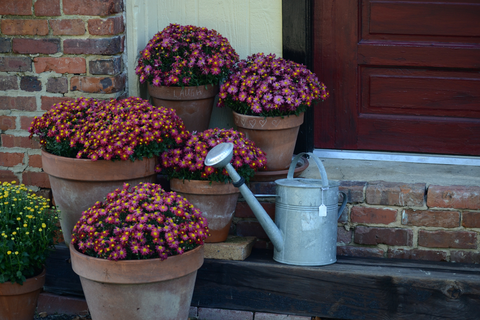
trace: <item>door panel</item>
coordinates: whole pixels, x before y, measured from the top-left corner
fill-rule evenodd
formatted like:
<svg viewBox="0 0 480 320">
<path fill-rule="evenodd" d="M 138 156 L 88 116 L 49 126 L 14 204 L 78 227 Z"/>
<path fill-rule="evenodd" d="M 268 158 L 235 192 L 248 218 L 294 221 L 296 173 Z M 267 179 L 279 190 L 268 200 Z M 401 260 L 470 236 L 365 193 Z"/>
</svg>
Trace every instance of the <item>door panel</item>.
<svg viewBox="0 0 480 320">
<path fill-rule="evenodd" d="M 325 0 L 314 2 L 314 70 L 331 91 L 331 99 L 320 105 L 315 114 L 315 147 L 326 148 L 474 155 L 480 155 L 480 0 L 450 1 L 443 0 L 429 1 Z"/>
</svg>

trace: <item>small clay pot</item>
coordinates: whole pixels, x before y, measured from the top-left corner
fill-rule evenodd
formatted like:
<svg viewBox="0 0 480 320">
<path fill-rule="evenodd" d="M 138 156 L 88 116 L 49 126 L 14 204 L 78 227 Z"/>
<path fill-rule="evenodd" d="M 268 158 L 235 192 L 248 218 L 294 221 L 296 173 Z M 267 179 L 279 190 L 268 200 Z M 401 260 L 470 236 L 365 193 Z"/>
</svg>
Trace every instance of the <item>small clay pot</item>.
<svg viewBox="0 0 480 320">
<path fill-rule="evenodd" d="M 33 319 L 39 295 L 45 283 L 46 270 L 44 269 L 40 275 L 28 279 L 22 284 L 8 282 L 0 284 L 0 319 L 5 320 L 31 320 Z"/>
<path fill-rule="evenodd" d="M 273 171 L 284 170 L 289 168 L 292 158 L 300 126 L 304 120 L 304 112 L 297 116 L 293 115 L 284 117 L 265 117 L 242 115 L 233 111 L 234 122 L 240 132 L 244 133 L 247 139 L 254 141 L 256 146 L 263 150 L 266 154 L 267 162 L 267 166 L 266 170 Z"/>
<path fill-rule="evenodd" d="M 187 130 L 192 132 L 197 131 L 199 132 L 208 129 L 213 107 L 214 100 L 219 91 L 219 86 L 215 85 L 179 87 L 155 86 L 148 84 L 148 91 L 151 97 L 154 106 L 161 106 L 167 108 L 171 108 L 175 110 L 177 115 L 182 119 Z"/>
<path fill-rule="evenodd" d="M 170 184 L 171 189 L 184 197 L 197 208 L 201 211 L 203 216 L 207 219 L 210 236 L 204 242 L 222 242 L 227 239 L 231 223 L 235 210 L 240 190 L 234 187 L 232 183 L 212 182 L 208 181 L 171 179 Z"/>
</svg>

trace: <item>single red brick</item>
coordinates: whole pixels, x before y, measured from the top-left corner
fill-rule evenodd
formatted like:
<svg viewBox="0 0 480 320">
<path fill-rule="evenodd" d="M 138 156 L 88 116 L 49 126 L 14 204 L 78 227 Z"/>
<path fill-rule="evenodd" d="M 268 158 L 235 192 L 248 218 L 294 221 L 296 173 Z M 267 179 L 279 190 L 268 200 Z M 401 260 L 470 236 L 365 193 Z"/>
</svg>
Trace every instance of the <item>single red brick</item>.
<svg viewBox="0 0 480 320">
<path fill-rule="evenodd" d="M 28 158 L 28 163 L 29 167 L 42 168 L 42 159 L 41 155 L 37 155 L 35 154 L 33 155 L 29 155 Z"/>
<path fill-rule="evenodd" d="M 251 181 L 249 184 L 249 188 L 252 192 L 254 194 L 260 194 L 275 195 L 276 193 L 276 183 L 273 181 Z"/>
<path fill-rule="evenodd" d="M 1 22 L 1 29 L 3 34 L 8 35 L 39 35 L 44 36 L 49 33 L 48 23 L 46 20 L 32 19 L 3 19 Z"/>
<path fill-rule="evenodd" d="M 44 172 L 40 172 L 24 171 L 22 174 L 22 183 L 28 186 L 37 186 L 43 188 L 51 188 L 49 179 L 48 175 Z"/>
<path fill-rule="evenodd" d="M 117 13 L 122 12 L 123 8 L 123 4 L 122 0 L 63 0 L 63 6 L 64 14 L 71 15 L 82 15 L 101 16 L 105 16 Z"/>
<path fill-rule="evenodd" d="M 462 215 L 462 226 L 466 228 L 480 228 L 480 212 L 466 211 L 464 211 Z"/>
<path fill-rule="evenodd" d="M 50 77 L 47 82 L 46 91 L 52 93 L 67 93 L 68 91 L 68 79 L 65 77 Z"/>
<path fill-rule="evenodd" d="M 113 93 L 122 91 L 125 87 L 125 75 L 121 74 L 114 77 L 89 77 L 75 76 L 71 78 L 70 83 L 70 91 L 80 91 L 88 93 Z"/>
<path fill-rule="evenodd" d="M 351 216 L 350 214 L 351 221 L 357 223 L 380 224 L 388 224 L 396 221 L 397 210 L 390 209 L 386 208 L 377 208 L 358 206 L 353 206 L 351 210 Z"/>
<path fill-rule="evenodd" d="M 28 116 L 21 116 L 20 119 L 20 127 L 23 131 L 24 130 L 28 131 L 32 122 L 34 118 L 32 115 L 32 117 Z"/>
<path fill-rule="evenodd" d="M 81 35 L 85 34 L 85 22 L 80 19 L 59 19 L 57 20 L 50 20 L 50 25 L 53 31 L 53 35 Z"/>
<path fill-rule="evenodd" d="M 14 181 L 17 183 L 21 182 L 20 181 L 16 175 L 11 171 L 9 170 L 0 170 L 0 182 L 10 182 Z"/>
<path fill-rule="evenodd" d="M 247 203 L 248 202 L 242 201 L 238 201 L 236 206 L 235 213 L 235 217 L 240 218 L 255 218 L 255 216 L 253 212 Z M 264 209 L 273 221 L 275 218 L 275 203 L 269 202 L 260 201 L 260 203 Z"/>
<path fill-rule="evenodd" d="M 391 182 L 379 181 L 374 182 L 369 182 L 366 189 L 366 202 L 369 204 L 385 205 L 404 206 L 423 206 L 426 188 L 426 184 L 422 183 L 410 184 Z"/>
<path fill-rule="evenodd" d="M 367 183 L 366 182 L 358 181 L 340 181 L 339 191 L 345 192 L 347 195 L 347 201 L 350 203 L 360 203 L 364 202 L 365 198 L 364 193 L 365 187 Z M 339 202 L 343 202 L 343 195 L 339 193 Z"/>
<path fill-rule="evenodd" d="M 418 235 L 418 245 L 423 247 L 438 248 L 447 248 L 470 249 L 477 249 L 476 241 L 477 243 L 477 233 L 469 231 L 447 231 L 439 230 L 435 231 L 419 230 Z"/>
<path fill-rule="evenodd" d="M 41 109 L 46 111 L 50 110 L 53 105 L 64 101 L 71 101 L 75 100 L 74 98 L 62 97 L 54 97 L 42 96 L 41 99 Z"/>
<path fill-rule="evenodd" d="M 23 54 L 52 54 L 56 53 L 60 51 L 60 39 L 34 39 L 14 38 L 13 41 L 13 52 Z"/>
<path fill-rule="evenodd" d="M 387 252 L 387 258 L 405 259 L 418 260 L 439 261 L 447 261 L 447 253 L 443 251 L 432 250 L 410 249 L 389 249 Z"/>
<path fill-rule="evenodd" d="M 427 200 L 427 206 L 430 207 L 452 208 L 461 209 L 471 209 L 476 210 L 480 209 L 480 187 L 476 186 L 441 186 L 436 185 L 428 187 Z"/>
<path fill-rule="evenodd" d="M 460 263 L 471 263 L 480 264 L 480 252 L 476 251 L 450 251 L 450 260 L 451 262 Z"/>
<path fill-rule="evenodd" d="M 388 245 L 405 246 L 412 246 L 413 242 L 413 231 L 409 229 L 397 228 L 380 228 L 372 227 L 356 226 L 354 234 L 354 242 L 358 244 L 371 245 L 384 244 Z"/>
<path fill-rule="evenodd" d="M 337 255 L 343 256 L 362 257 L 379 257 L 383 258 L 385 253 L 384 249 L 376 248 L 365 247 L 355 246 L 337 246 Z"/>
<path fill-rule="evenodd" d="M 18 90 L 18 83 L 17 76 L 13 75 L 0 75 L 0 91 L 14 90 Z"/>
<path fill-rule="evenodd" d="M 37 0 L 34 5 L 34 11 L 36 16 L 59 16 L 61 15 L 60 4 L 60 0 Z"/>
<path fill-rule="evenodd" d="M 242 220 L 244 221 L 238 221 L 236 225 L 236 234 L 243 237 L 250 236 L 254 236 L 261 239 L 268 239 L 268 237 L 263 228 L 258 221 L 248 221 Z"/>
<path fill-rule="evenodd" d="M 23 164 L 24 154 L 22 153 L 12 153 L 0 152 L 0 166 L 8 167 L 12 167 L 19 164 Z"/>
<path fill-rule="evenodd" d="M 0 72 L 21 72 L 32 71 L 31 60 L 29 57 L 18 57 L 13 56 L 9 57 L 0 57 Z"/>
<path fill-rule="evenodd" d="M 124 37 L 118 36 L 110 38 L 88 39 L 67 39 L 63 41 L 63 50 L 65 54 L 87 54 L 108 55 L 112 55 L 122 53 L 124 49 Z"/>
<path fill-rule="evenodd" d="M 40 146 L 38 142 L 32 139 L 29 139 L 29 137 L 20 136 L 16 136 L 8 134 L 2 134 L 1 137 L 2 146 L 8 148 L 20 147 L 23 148 L 40 149 Z"/>
<path fill-rule="evenodd" d="M 457 211 L 447 211 L 425 210 L 417 210 L 405 209 L 402 214 L 402 225 L 435 227 L 452 228 L 460 226 L 460 213 Z"/>
<path fill-rule="evenodd" d="M 3 0 L 1 1 L 0 2 L 0 15 L 31 15 L 32 13 L 32 1 L 30 0 L 21 0 L 9 1 Z"/>
<path fill-rule="evenodd" d="M 15 122 L 16 118 L 11 116 L 0 116 L 0 129 L 1 131 L 5 131 L 11 129 L 15 129 L 16 127 Z"/>
<path fill-rule="evenodd" d="M 114 35 L 119 34 L 124 32 L 124 24 L 122 15 L 114 18 L 102 19 L 92 19 L 88 20 L 88 30 L 91 35 Z"/>
<path fill-rule="evenodd" d="M 0 38 L 0 53 L 9 53 L 11 50 L 11 39 L 7 38 Z"/>
<path fill-rule="evenodd" d="M 16 109 L 14 110 L 29 111 L 35 111 L 36 109 L 36 98 L 34 97 L 16 97 L 4 96 L 0 96 L 0 110 L 11 110 Z"/>
<path fill-rule="evenodd" d="M 90 74 L 95 75 L 114 75 L 120 73 L 122 69 L 122 59 L 119 55 L 114 57 L 111 57 L 107 59 L 103 59 L 93 60 L 89 61 L 89 70 Z"/>
<path fill-rule="evenodd" d="M 86 62 L 85 58 L 77 57 L 61 57 L 57 58 L 51 57 L 38 57 L 34 59 L 35 72 L 39 73 L 51 71 L 62 74 L 66 73 L 73 74 L 79 74 L 86 73 Z"/>
<path fill-rule="evenodd" d="M 337 227 L 337 243 L 350 244 L 352 241 L 352 230 L 348 230 L 348 232 L 345 228 L 341 227 Z"/>
<path fill-rule="evenodd" d="M 41 91 L 42 89 L 42 84 L 38 77 L 28 76 L 26 76 L 21 78 L 20 84 L 20 88 L 25 91 L 30 92 Z"/>
</svg>

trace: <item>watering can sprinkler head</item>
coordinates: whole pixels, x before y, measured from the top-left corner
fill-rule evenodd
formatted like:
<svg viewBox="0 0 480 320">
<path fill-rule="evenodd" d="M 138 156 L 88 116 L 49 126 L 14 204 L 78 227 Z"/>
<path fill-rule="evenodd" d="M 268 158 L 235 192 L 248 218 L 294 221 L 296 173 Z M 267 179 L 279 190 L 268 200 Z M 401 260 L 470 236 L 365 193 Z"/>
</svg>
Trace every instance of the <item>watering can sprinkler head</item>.
<svg viewBox="0 0 480 320">
<path fill-rule="evenodd" d="M 233 156 L 233 149 L 234 145 L 231 143 L 221 143 L 213 148 L 209 151 L 204 162 L 206 166 L 211 166 L 217 168 L 222 168 L 229 164 Z"/>
</svg>

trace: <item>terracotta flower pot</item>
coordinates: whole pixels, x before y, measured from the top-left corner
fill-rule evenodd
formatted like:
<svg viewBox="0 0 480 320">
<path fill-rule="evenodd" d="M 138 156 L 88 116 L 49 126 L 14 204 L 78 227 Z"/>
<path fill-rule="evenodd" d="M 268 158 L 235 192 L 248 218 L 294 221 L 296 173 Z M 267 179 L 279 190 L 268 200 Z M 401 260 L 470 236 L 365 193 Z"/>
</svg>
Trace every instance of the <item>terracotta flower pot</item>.
<svg viewBox="0 0 480 320">
<path fill-rule="evenodd" d="M 183 87 L 185 88 L 177 87 L 155 86 L 148 84 L 148 91 L 153 101 L 153 105 L 158 106 L 162 106 L 166 108 L 171 108 L 175 110 L 177 115 L 183 120 L 185 126 L 188 131 L 203 131 L 208 128 L 213 107 L 214 98 L 219 91 L 219 86 L 209 85 L 205 86 Z"/>
<path fill-rule="evenodd" d="M 201 211 L 203 216 L 207 219 L 210 236 L 204 242 L 222 242 L 227 239 L 231 223 L 235 210 L 240 190 L 234 187 L 232 183 L 227 184 L 219 182 L 214 182 L 195 180 L 190 180 L 171 179 L 170 186 L 172 190 L 183 196 L 192 204 Z"/>
<path fill-rule="evenodd" d="M 267 160 L 267 170 L 284 170 L 289 168 L 294 150 L 300 126 L 304 120 L 304 112 L 298 116 L 293 115 L 286 117 L 266 117 L 242 115 L 233 111 L 234 122 L 240 132 L 244 133 L 247 139 L 254 141 L 256 146 L 263 150 L 266 154 Z"/>
<path fill-rule="evenodd" d="M 143 182 L 155 182 L 156 177 L 155 166 L 158 158 L 144 158 L 143 160 L 131 161 L 110 161 L 104 160 L 92 161 L 88 159 L 81 159 L 61 157 L 42 151 L 42 160 L 43 170 L 48 174 L 53 195 L 56 204 L 60 210 L 60 221 L 65 242 L 69 245 L 71 238 L 71 233 L 76 222 L 80 219 L 82 212 L 92 206 L 98 201 L 102 201 L 108 193 L 122 187 L 124 183 L 128 183 L 133 186 Z"/>
<path fill-rule="evenodd" d="M 181 255 L 169 257 L 165 260 L 155 259 L 114 261 L 110 260 L 95 258 L 79 253 L 71 243 L 70 248 L 73 270 L 79 275 L 89 310 L 93 319 L 110 320 L 127 319 L 132 320 L 157 319 L 170 320 L 187 319 L 193 293 L 197 270 L 203 265 L 204 253 L 203 245 Z"/>
<path fill-rule="evenodd" d="M 5 320 L 31 320 L 33 319 L 39 295 L 45 283 L 46 270 L 44 269 L 40 275 L 28 279 L 21 285 L 14 283 L 8 282 L 0 284 L 0 319 Z"/>
</svg>

